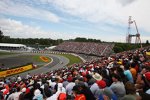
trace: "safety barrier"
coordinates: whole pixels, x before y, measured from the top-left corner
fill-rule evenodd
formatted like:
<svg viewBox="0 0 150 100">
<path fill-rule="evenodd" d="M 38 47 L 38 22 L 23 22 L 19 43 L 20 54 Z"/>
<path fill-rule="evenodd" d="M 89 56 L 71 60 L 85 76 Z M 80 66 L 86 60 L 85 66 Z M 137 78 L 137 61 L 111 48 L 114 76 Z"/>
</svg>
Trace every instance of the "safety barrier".
<svg viewBox="0 0 150 100">
<path fill-rule="evenodd" d="M 28 65 L 16 68 L 4 71 L 1 71 L 0 73 L 0 77 L 5 77 L 15 74 L 29 70 L 33 68 L 33 65 L 31 64 L 29 65 Z"/>
</svg>

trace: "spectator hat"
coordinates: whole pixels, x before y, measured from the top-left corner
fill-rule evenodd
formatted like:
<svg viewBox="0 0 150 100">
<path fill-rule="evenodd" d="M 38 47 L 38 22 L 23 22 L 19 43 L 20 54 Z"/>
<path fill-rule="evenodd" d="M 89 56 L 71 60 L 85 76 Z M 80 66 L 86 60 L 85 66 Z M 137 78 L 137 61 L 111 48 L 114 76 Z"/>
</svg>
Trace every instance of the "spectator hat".
<svg viewBox="0 0 150 100">
<path fill-rule="evenodd" d="M 106 86 L 106 82 L 103 80 L 99 80 L 101 81 L 97 81 L 98 86 L 101 88 L 105 88 Z"/>
<path fill-rule="evenodd" d="M 86 73 L 84 72 L 82 72 L 82 76 L 85 77 L 86 75 Z"/>
<path fill-rule="evenodd" d="M 92 75 L 94 79 L 98 81 L 98 80 L 102 80 L 102 76 L 100 74 L 96 73 L 93 75 Z"/>
<path fill-rule="evenodd" d="M 145 78 L 149 81 L 150 81 L 150 72 L 146 72 L 145 74 Z"/>
<path fill-rule="evenodd" d="M 22 92 L 26 92 L 26 88 L 24 88 L 20 91 Z"/>
<path fill-rule="evenodd" d="M 41 91 L 38 89 L 37 88 L 34 92 L 34 94 L 35 96 L 41 94 Z"/>
</svg>

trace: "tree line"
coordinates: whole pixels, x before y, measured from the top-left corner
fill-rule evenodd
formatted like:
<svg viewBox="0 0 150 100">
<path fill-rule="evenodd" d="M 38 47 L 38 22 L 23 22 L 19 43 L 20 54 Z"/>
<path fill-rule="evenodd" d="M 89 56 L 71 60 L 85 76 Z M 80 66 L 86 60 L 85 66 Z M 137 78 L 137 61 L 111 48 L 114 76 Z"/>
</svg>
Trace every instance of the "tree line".
<svg viewBox="0 0 150 100">
<path fill-rule="evenodd" d="M 61 39 L 53 40 L 55 39 L 45 38 L 11 38 L 8 36 L 4 36 L 2 31 L 0 29 L 0 43 L 13 43 L 18 44 L 33 45 L 37 44 L 42 45 L 47 45 L 52 46 L 53 45 L 57 45 L 63 42 L 63 40 Z"/>
<path fill-rule="evenodd" d="M 98 39 L 85 38 L 79 37 L 78 37 L 74 39 L 65 40 L 61 39 L 56 39 L 56 40 L 49 38 L 11 38 L 8 36 L 4 36 L 2 31 L 0 29 L 0 43 L 12 43 L 21 44 L 30 45 L 37 46 L 37 45 L 41 46 L 39 45 L 44 46 L 51 46 L 58 45 L 63 42 L 66 41 L 81 42 L 93 42 L 98 43 L 105 42 Z M 140 45 L 138 44 L 133 44 L 121 43 L 111 42 L 115 44 L 115 47 L 114 45 L 113 51 L 116 53 L 125 51 L 133 49 L 140 48 Z M 147 39 L 146 43 L 141 44 L 144 46 L 149 46 L 149 42 Z M 108 43 L 107 41 L 106 43 Z"/>
<path fill-rule="evenodd" d="M 113 50 L 116 54 L 117 53 L 121 52 L 135 49 L 140 48 L 141 48 L 140 44 L 136 44 L 122 43 L 115 43 L 115 47 L 114 45 Z M 150 46 L 149 42 L 148 41 L 147 39 L 146 43 L 142 43 L 142 45 L 143 47 Z"/>
<path fill-rule="evenodd" d="M 78 38 L 76 38 L 72 41 L 79 42 L 90 42 L 101 43 L 101 40 L 97 39 L 87 38 L 76 37 Z"/>
<path fill-rule="evenodd" d="M 51 45 L 49 46 L 57 45 L 65 41 L 69 41 L 80 42 L 94 42 L 98 43 L 99 42 L 100 44 L 101 40 L 94 39 L 88 38 L 89 39 L 85 38 L 78 37 L 74 39 L 65 40 L 61 39 L 56 39 L 56 40 L 49 38 L 11 38 L 8 36 L 4 36 L 2 31 L 0 29 L 0 42 L 3 43 L 12 43 L 21 44 L 32 45 L 36 44 L 43 45 Z"/>
</svg>

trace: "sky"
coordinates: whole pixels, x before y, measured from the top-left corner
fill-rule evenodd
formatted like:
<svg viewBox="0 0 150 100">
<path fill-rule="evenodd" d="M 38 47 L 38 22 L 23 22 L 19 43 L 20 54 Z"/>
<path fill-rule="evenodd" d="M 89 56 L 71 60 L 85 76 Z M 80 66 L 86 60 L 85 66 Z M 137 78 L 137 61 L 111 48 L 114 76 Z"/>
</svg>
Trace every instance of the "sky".
<svg viewBox="0 0 150 100">
<path fill-rule="evenodd" d="M 0 28 L 5 36 L 9 36 L 13 38 L 40 38 L 63 39 L 73 39 L 77 37 L 91 38 L 95 39 L 99 39 L 103 41 L 113 42 L 125 42 L 127 33 L 128 24 L 128 20 L 129 16 L 132 16 L 132 20 L 135 20 L 137 24 L 140 35 L 141 33 L 141 38 L 142 42 L 146 42 L 146 40 L 150 40 L 150 27 L 149 29 L 150 23 L 149 19 L 150 17 L 150 0 L 0 0 Z M 136 34 L 135 28 L 134 24 L 131 24 L 131 34 Z M 134 42 L 134 38 L 133 40 L 132 42 Z"/>
</svg>

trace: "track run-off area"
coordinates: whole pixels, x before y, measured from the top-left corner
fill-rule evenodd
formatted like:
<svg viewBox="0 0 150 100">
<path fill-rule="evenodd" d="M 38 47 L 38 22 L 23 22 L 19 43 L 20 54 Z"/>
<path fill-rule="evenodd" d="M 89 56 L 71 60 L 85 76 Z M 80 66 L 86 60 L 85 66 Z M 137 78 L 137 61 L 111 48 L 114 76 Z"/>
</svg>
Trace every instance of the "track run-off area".
<svg viewBox="0 0 150 100">
<path fill-rule="evenodd" d="M 43 66 L 35 68 L 35 69 L 24 72 L 14 75 L 10 76 L 7 77 L 17 76 L 16 75 L 20 75 L 22 77 L 26 77 L 27 74 L 30 73 L 30 75 L 34 75 L 48 72 L 54 70 L 59 69 L 65 66 L 67 66 L 67 63 L 68 65 L 70 61 L 71 60 L 66 57 L 62 55 L 57 54 L 43 53 L 17 53 L 19 54 L 15 54 L 0 56 L 0 59 L 7 59 L 11 58 L 15 57 L 14 58 L 18 56 L 19 58 L 19 56 L 23 56 L 26 55 L 24 56 L 32 55 L 32 56 L 36 55 L 43 56 L 47 57 L 51 59 L 51 62 L 47 63 L 46 62 Z M 16 62 L 17 64 L 17 61 Z"/>
</svg>

